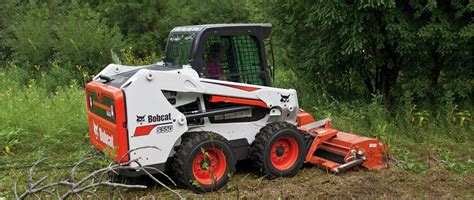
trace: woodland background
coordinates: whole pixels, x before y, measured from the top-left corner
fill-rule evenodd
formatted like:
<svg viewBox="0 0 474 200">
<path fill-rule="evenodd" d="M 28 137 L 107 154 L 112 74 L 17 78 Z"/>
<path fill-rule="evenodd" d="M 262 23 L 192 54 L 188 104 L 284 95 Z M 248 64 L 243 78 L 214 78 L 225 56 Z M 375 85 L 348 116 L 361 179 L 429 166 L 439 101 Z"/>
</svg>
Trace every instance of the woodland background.
<svg viewBox="0 0 474 200">
<path fill-rule="evenodd" d="M 58 176 L 73 163 L 92 150 L 88 145 L 87 120 L 83 86 L 106 65 L 120 60 L 122 64 L 137 65 L 156 63 L 163 55 L 169 32 L 174 26 L 213 23 L 271 23 L 273 27 L 271 38 L 273 45 L 276 71 L 274 86 L 297 89 L 301 107 L 320 118 L 330 117 L 338 129 L 378 138 L 389 144 L 391 148 L 393 167 L 385 172 L 357 172 L 336 176 L 327 174 L 316 168 L 306 167 L 300 175 L 291 179 L 272 181 L 263 180 L 247 171 L 237 173 L 227 189 L 203 197 L 207 198 L 248 197 L 298 197 L 302 195 L 330 195 L 332 186 L 350 188 L 361 183 L 353 180 L 372 180 L 361 185 L 370 189 L 349 194 L 336 193 L 336 197 L 379 197 L 383 196 L 428 197 L 473 197 L 474 145 L 474 129 L 472 120 L 474 96 L 474 2 L 467 0 L 438 1 L 434 0 L 361 0 L 312 1 L 252 0 L 228 1 L 143 0 L 139 1 L 115 0 L 45 0 L 3 0 L 0 12 L 0 146 L 5 149 L 0 158 L 0 196 L 11 197 L 13 182 L 18 181 L 20 187 L 29 166 L 39 157 L 48 156 L 50 160 L 44 171 Z M 158 187 L 150 190 L 126 192 L 129 196 L 164 195 L 169 194 Z M 284 190 L 270 189 L 283 186 L 291 189 Z M 315 190 L 316 185 L 326 190 L 322 191 Z M 392 180 L 393 189 L 385 180 Z M 258 184 L 257 188 L 246 186 Z"/>
</svg>

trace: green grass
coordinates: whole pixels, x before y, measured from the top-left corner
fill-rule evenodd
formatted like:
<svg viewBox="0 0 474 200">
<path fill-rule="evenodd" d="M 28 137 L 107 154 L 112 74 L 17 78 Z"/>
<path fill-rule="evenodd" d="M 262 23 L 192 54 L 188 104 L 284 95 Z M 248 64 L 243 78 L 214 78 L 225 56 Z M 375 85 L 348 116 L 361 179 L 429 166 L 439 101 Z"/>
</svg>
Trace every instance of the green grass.
<svg viewBox="0 0 474 200">
<path fill-rule="evenodd" d="M 87 139 L 87 119 L 85 105 L 84 101 L 85 97 L 83 90 L 79 87 L 75 80 L 71 80 L 66 86 L 59 87 L 54 91 L 49 91 L 43 87 L 39 86 L 43 80 L 42 79 L 36 80 L 31 79 L 26 81 L 12 80 L 18 77 L 26 77 L 25 72 L 16 68 L 14 68 L 6 72 L 0 72 L 0 107 L 2 108 L 0 112 L 0 144 L 2 147 L 9 146 L 12 151 L 12 155 L 8 156 L 2 156 L 2 164 L 10 159 L 17 160 L 24 162 L 34 160 L 40 155 L 46 155 L 56 158 L 67 158 L 71 155 L 78 154 L 84 148 L 83 144 Z"/>
<path fill-rule="evenodd" d="M 72 164 L 93 149 L 89 146 L 85 98 L 81 81 L 61 77 L 59 72 L 68 70 L 58 68 L 56 72 L 43 73 L 41 69 L 35 75 L 12 64 L 0 72 L 0 147 L 10 147 L 11 154 L 0 152 L 0 197 L 11 198 L 13 182 L 18 181 L 20 188 L 25 186 L 25 176 L 30 165 L 40 157 L 45 156 L 49 158 L 44 167 L 40 168 L 40 172 L 52 167 L 56 168 L 50 173 L 53 179 L 67 172 Z M 444 107 L 436 108 L 437 112 L 426 110 L 417 110 L 415 105 L 409 104 L 398 107 L 396 112 L 389 112 L 381 105 L 379 97 L 375 97 L 368 103 L 363 101 L 341 102 L 321 91 L 307 91 L 305 84 L 300 83 L 290 71 L 280 70 L 275 85 L 279 87 L 297 88 L 302 108 L 320 118 L 331 117 L 334 128 L 380 139 L 389 145 L 391 154 L 399 163 L 399 169 L 420 179 L 428 174 L 433 173 L 433 169 L 446 171 L 461 177 L 474 171 L 473 151 L 474 145 L 473 127 L 470 116 L 473 110 L 456 108 L 454 104 L 448 104 Z M 230 191 L 219 197 L 226 197 L 236 191 Z M 88 165 L 87 169 L 94 169 L 98 166 Z M 264 184 L 272 185 L 271 181 L 264 181 Z M 141 194 L 132 192 L 130 196 Z M 217 194 L 209 194 L 211 198 Z M 245 177 L 238 180 L 250 179 Z M 314 168 L 305 170 L 319 170 Z"/>
</svg>

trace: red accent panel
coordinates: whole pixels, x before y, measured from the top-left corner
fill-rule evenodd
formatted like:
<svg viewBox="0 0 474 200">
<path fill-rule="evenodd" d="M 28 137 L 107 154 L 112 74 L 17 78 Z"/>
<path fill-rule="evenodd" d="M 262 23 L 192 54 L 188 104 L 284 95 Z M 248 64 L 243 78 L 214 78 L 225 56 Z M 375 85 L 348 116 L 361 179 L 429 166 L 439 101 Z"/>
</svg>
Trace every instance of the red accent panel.
<svg viewBox="0 0 474 200">
<path fill-rule="evenodd" d="M 260 88 L 251 87 L 247 86 L 234 85 L 226 84 L 222 84 L 222 85 L 235 88 L 238 89 L 251 92 L 252 91 L 254 91 L 260 89 Z"/>
<path fill-rule="evenodd" d="M 115 111 L 116 123 L 115 124 L 91 112 L 90 109 L 89 104 L 87 104 L 88 113 L 89 129 L 90 142 L 100 150 L 103 151 L 107 148 L 112 148 L 102 141 L 105 139 L 101 139 L 101 133 L 106 135 L 104 136 L 112 137 L 113 141 L 113 146 L 115 153 L 114 160 L 118 162 L 127 162 L 129 159 L 129 155 L 125 156 L 121 161 L 120 159 L 129 151 L 127 129 L 123 126 L 126 124 L 125 105 L 123 92 L 120 89 L 97 82 L 93 81 L 87 83 L 85 88 L 86 92 L 86 102 L 89 98 L 88 91 L 90 91 L 101 94 L 101 96 L 106 96 L 110 97 L 114 99 L 114 107 Z M 106 141 L 110 141 L 110 138 L 106 138 Z M 93 102 L 96 106 L 98 102 Z M 99 135 L 96 135 L 96 132 L 99 132 Z M 94 132 L 94 127 L 96 129 Z"/>
<path fill-rule="evenodd" d="M 220 102 L 233 103 L 237 104 L 252 105 L 268 108 L 267 104 L 264 102 L 260 100 L 247 99 L 241 98 L 228 97 L 222 96 L 210 96 L 212 97 L 208 100 L 211 102 L 215 102 L 213 103 Z"/>
<path fill-rule="evenodd" d="M 156 127 L 158 125 L 146 125 L 148 126 L 143 126 L 137 127 L 135 131 L 134 136 L 140 136 L 149 135 L 152 129 Z"/>
</svg>

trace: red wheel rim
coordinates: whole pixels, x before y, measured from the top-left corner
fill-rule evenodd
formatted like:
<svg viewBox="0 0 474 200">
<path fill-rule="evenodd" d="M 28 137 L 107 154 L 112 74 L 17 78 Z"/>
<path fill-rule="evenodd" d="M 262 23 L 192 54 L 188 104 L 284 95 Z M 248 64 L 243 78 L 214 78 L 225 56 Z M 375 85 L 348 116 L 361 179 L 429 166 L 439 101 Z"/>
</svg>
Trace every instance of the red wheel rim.
<svg viewBox="0 0 474 200">
<path fill-rule="evenodd" d="M 194 159 L 192 167 L 193 174 L 196 180 L 201 184 L 207 185 L 212 184 L 220 180 L 225 174 L 226 168 L 227 168 L 226 159 L 223 152 L 219 149 L 213 147 L 211 148 L 207 148 L 203 150 L 207 153 L 199 152 Z"/>
<path fill-rule="evenodd" d="M 290 137 L 282 137 L 277 140 L 272 146 L 271 151 L 271 160 L 272 164 L 276 169 L 281 170 L 286 170 L 292 167 L 296 162 L 298 158 L 298 156 L 299 150 L 297 141 L 294 138 Z"/>
</svg>

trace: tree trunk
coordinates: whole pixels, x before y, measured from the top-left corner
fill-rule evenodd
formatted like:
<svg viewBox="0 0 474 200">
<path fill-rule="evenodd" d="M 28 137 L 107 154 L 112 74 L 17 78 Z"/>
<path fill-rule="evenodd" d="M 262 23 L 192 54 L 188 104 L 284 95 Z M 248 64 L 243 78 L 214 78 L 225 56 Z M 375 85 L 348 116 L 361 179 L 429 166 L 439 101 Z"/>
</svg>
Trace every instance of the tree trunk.
<svg viewBox="0 0 474 200">
<path fill-rule="evenodd" d="M 444 60 L 443 56 L 436 52 L 436 49 L 432 49 L 431 52 L 432 57 L 434 61 L 434 65 L 431 71 L 431 84 L 432 86 L 436 86 L 437 85 L 441 70 Z"/>
<path fill-rule="evenodd" d="M 380 91 L 382 94 L 384 107 L 388 108 L 388 107 L 390 104 L 390 82 L 389 78 L 390 76 L 388 68 L 386 63 L 386 65 L 382 66 L 380 73 L 381 82 Z"/>
<path fill-rule="evenodd" d="M 386 62 L 381 66 L 379 72 L 378 70 L 379 75 L 378 76 L 380 80 L 378 90 L 382 94 L 384 107 L 387 108 L 391 105 L 391 91 L 392 87 L 396 84 L 399 73 L 400 65 L 400 57 L 394 52 L 394 48 L 390 45 L 386 44 L 385 47 L 386 49 L 384 53 L 385 54 Z"/>
</svg>

